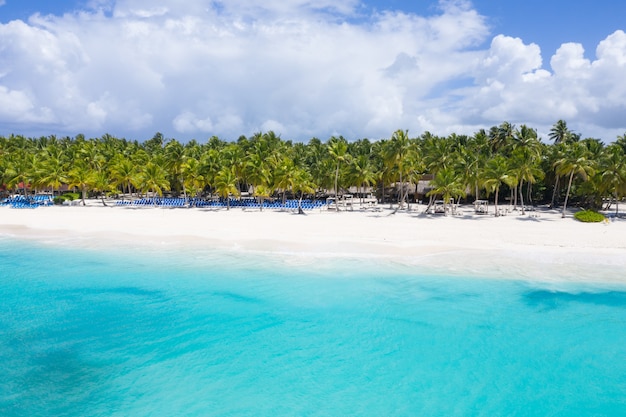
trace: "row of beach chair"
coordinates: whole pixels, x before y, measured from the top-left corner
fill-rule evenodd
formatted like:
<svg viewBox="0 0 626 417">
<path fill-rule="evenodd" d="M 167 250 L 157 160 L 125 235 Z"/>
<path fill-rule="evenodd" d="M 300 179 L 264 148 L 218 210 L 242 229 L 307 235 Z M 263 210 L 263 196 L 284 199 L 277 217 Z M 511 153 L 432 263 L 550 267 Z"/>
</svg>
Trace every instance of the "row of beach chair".
<svg viewBox="0 0 626 417">
<path fill-rule="evenodd" d="M 6 199 L 0 201 L 0 206 L 10 206 L 11 208 L 24 209 L 32 209 L 37 208 L 41 206 L 48 206 L 53 205 L 53 201 L 51 196 L 43 195 L 28 196 L 28 197 L 23 196 L 19 195 L 20 196 L 13 196 Z"/>
<path fill-rule="evenodd" d="M 118 201 L 115 205 L 122 206 L 153 206 L 176 207 L 185 207 L 187 204 L 185 198 L 143 198 L 138 200 L 130 201 Z"/>
<path fill-rule="evenodd" d="M 143 198 L 131 201 L 132 200 L 117 201 L 116 205 L 121 206 L 142 206 L 151 207 L 155 206 L 164 207 L 211 207 L 218 208 L 230 206 L 230 207 L 251 208 L 261 208 L 261 204 L 253 199 L 230 199 L 209 200 L 194 198 L 190 199 L 178 198 Z M 313 200 L 304 200 L 300 203 L 296 200 L 291 199 L 284 202 L 280 201 L 263 201 L 262 209 L 297 209 L 299 205 L 304 210 L 310 210 L 323 207 L 327 204 L 321 201 Z"/>
</svg>

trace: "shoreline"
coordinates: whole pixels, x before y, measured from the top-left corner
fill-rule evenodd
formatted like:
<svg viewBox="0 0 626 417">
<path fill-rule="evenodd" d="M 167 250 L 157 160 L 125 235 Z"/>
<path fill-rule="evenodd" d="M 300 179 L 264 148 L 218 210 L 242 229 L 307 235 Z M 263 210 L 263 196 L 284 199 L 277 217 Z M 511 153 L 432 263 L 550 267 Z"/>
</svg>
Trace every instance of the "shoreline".
<svg viewBox="0 0 626 417">
<path fill-rule="evenodd" d="M 315 259 L 363 259 L 389 261 L 422 270 L 458 275 L 500 276 L 510 273 L 510 278 L 534 281 L 626 284 L 626 277 L 619 276 L 626 266 L 626 220 L 618 219 L 605 223 L 584 224 L 569 217 L 563 219 L 557 210 L 544 210 L 524 215 L 514 212 L 498 218 L 475 215 L 469 206 L 463 208 L 460 216 L 423 215 L 421 209 L 393 214 L 387 209 L 378 212 L 358 211 L 350 212 L 314 211 L 301 215 L 286 211 L 226 209 L 105 207 L 92 204 L 87 206 L 59 206 L 38 208 L 34 210 L 0 207 L 0 236 L 31 240 L 51 244 L 97 248 L 111 246 L 207 250 L 240 253 L 256 253 L 303 263 L 315 263 Z"/>
</svg>

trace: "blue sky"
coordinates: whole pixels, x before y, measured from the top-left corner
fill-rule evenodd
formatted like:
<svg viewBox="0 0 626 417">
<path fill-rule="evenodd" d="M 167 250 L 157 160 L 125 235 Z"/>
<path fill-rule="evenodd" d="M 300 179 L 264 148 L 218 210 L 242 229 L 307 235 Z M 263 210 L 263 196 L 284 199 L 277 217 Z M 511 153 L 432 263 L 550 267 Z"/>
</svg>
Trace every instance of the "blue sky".
<svg viewBox="0 0 626 417">
<path fill-rule="evenodd" d="M 492 35 L 501 34 L 522 38 L 526 42 L 536 42 L 544 52 L 552 54 L 563 42 L 580 42 L 593 56 L 596 45 L 609 34 L 618 29 L 626 29 L 624 18 L 626 14 L 626 2 L 619 0 L 476 0 L 472 2 L 477 11 L 486 17 Z M 419 0 L 390 0 L 388 1 L 372 1 L 368 2 L 372 7 L 383 8 L 389 7 L 421 14 L 430 14 L 436 11 L 436 2 Z"/>
<path fill-rule="evenodd" d="M 0 0 L 0 134 L 45 135 L 49 134 L 101 136 L 104 132 L 133 139 L 150 138 L 156 131 L 181 139 L 204 139 L 214 134 L 227 139 L 271 129 L 285 138 L 299 140 L 340 134 L 350 139 L 387 137 L 399 127 L 417 136 L 427 130 L 435 134 L 470 133 L 505 121 L 535 127 L 544 138 L 552 124 L 561 118 L 585 137 L 597 137 L 609 142 L 626 131 L 626 87 L 623 80 L 626 69 L 626 2 L 602 0 L 591 1 L 413 0 L 368 1 L 350 0 L 188 0 L 61 0 L 53 1 Z"/>
<path fill-rule="evenodd" d="M 626 30 L 626 2 L 618 0 L 541 0 L 474 0 L 473 3 L 477 11 L 485 16 L 491 31 L 494 35 L 499 33 L 524 39 L 524 41 L 537 43 L 546 53 L 554 53 L 561 44 L 567 42 L 580 42 L 592 58 L 597 43 L 616 30 Z M 18 19 L 26 20 L 35 13 L 60 15 L 89 7 L 90 2 L 86 0 L 4 0 L 4 5 L 0 10 L 0 22 Z M 392 9 L 424 15 L 430 15 L 438 12 L 438 5 L 436 1 L 428 0 L 390 0 L 374 1 L 363 1 L 364 8 L 380 10 Z"/>
</svg>

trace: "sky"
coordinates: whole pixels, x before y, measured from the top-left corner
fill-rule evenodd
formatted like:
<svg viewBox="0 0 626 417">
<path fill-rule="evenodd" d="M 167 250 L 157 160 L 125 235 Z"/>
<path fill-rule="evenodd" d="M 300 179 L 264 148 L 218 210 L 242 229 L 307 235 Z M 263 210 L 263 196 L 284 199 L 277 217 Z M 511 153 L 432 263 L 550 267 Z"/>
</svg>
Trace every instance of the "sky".
<svg viewBox="0 0 626 417">
<path fill-rule="evenodd" d="M 563 119 L 572 131 L 609 142 L 626 133 L 626 4 L 621 0 L 384 0 L 55 0 L 0 0 L 0 135 L 19 134 L 32 137 L 53 135 L 99 137 L 106 133 L 132 140 L 146 140 L 159 131 L 167 138 L 204 140 L 215 135 L 227 141 L 271 130 L 284 139 L 298 141 L 342 135 L 348 140 L 389 138 L 397 129 L 407 130 L 413 138 L 427 131 L 436 135 L 471 134 L 506 121 L 535 128 L 545 141 L 554 122 Z"/>
</svg>

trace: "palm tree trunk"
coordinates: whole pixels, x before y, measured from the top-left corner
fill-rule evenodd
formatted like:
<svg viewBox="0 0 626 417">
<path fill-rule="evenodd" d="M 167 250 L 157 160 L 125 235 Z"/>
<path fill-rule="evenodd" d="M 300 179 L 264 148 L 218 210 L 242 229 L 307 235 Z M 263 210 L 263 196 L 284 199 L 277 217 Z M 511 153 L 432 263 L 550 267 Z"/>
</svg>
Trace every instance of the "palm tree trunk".
<svg viewBox="0 0 626 417">
<path fill-rule="evenodd" d="M 301 206 L 302 201 L 303 197 L 303 193 L 301 190 L 300 195 L 298 202 L 298 214 L 305 214 Z"/>
<path fill-rule="evenodd" d="M 180 180 L 183 192 L 184 200 L 187 201 L 187 197 L 186 188 L 184 182 L 184 177 L 180 177 L 182 178 Z"/>
<path fill-rule="evenodd" d="M 521 180 L 519 183 L 519 193 L 520 203 L 522 206 L 522 215 L 526 214 L 526 210 L 524 210 L 524 180 Z"/>
<path fill-rule="evenodd" d="M 365 188 L 361 186 L 363 185 L 359 185 L 358 190 L 360 199 L 359 197 L 360 208 L 361 207 L 362 209 L 363 205 L 363 194 L 362 190 Z"/>
<path fill-rule="evenodd" d="M 403 198 L 403 202 L 407 201 L 407 212 L 408 210 L 409 212 L 410 206 L 408 202 L 408 198 L 409 188 L 407 184 L 406 191 L 404 193 Z"/>
<path fill-rule="evenodd" d="M 399 208 L 402 207 L 403 207 L 404 190 L 404 186 L 402 173 L 402 169 L 400 169 L 400 192 L 398 198 L 398 202 Z"/>
<path fill-rule="evenodd" d="M 432 194 L 429 198 L 429 201 L 426 209 L 425 212 L 428 213 L 428 212 L 432 206 L 434 197 Z"/>
<path fill-rule="evenodd" d="M 571 171 L 570 176 L 564 204 L 562 214 L 562 218 L 564 218 L 566 214 L 566 209 L 568 201 L 568 199 L 574 174 L 574 173 L 573 169 L 572 172 Z"/>
<path fill-rule="evenodd" d="M 552 198 L 551 201 L 550 208 L 554 208 L 555 204 L 555 199 L 557 192 L 559 188 L 559 176 L 557 176 L 553 190 Z"/>
<path fill-rule="evenodd" d="M 336 210 L 338 213 L 339 209 L 338 188 L 338 182 L 339 168 L 339 164 L 337 164 L 335 179 L 335 198 Z"/>
<path fill-rule="evenodd" d="M 499 188 L 496 188 L 495 193 L 495 199 L 494 203 L 495 207 L 495 217 L 499 217 L 498 206 L 498 196 Z"/>
</svg>

